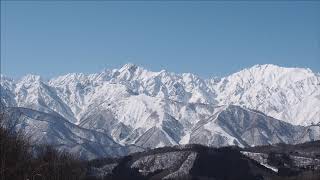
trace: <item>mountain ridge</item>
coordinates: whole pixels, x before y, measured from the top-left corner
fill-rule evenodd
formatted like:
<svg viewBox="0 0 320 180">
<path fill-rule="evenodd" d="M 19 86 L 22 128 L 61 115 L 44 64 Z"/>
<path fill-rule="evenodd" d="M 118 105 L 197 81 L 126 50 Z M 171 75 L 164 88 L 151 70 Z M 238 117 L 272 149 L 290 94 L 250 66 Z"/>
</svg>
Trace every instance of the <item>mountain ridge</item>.
<svg viewBox="0 0 320 180">
<path fill-rule="evenodd" d="M 297 68 L 285 68 L 273 65 L 257 65 L 222 78 L 203 79 L 196 75 L 190 73 L 176 74 L 165 71 L 153 72 L 133 64 L 126 64 L 121 69 L 106 70 L 94 74 L 72 73 L 57 77 L 46 81 L 35 75 L 28 75 L 17 81 L 1 75 L 1 91 L 0 98 L 2 107 L 19 107 L 31 109 L 49 114 L 59 114 L 62 118 L 78 127 L 106 134 L 117 144 L 121 146 L 135 145 L 145 148 L 150 148 L 175 145 L 179 144 L 196 143 L 213 146 L 226 146 L 230 145 L 247 146 L 260 145 L 276 143 L 297 143 L 319 139 L 320 135 L 318 126 L 311 127 L 312 124 L 319 124 L 320 117 L 320 77 L 309 69 Z M 129 152 L 126 148 L 123 152 Z"/>
<path fill-rule="evenodd" d="M 34 75 L 27 75 L 17 81 L 1 76 L 2 82 L 1 87 L 8 87 L 6 91 L 18 91 L 16 86 L 20 84 L 25 86 L 31 83 L 42 83 L 58 91 L 63 91 L 56 93 L 61 99 L 71 110 L 75 116 L 86 106 L 90 105 L 83 98 L 92 98 L 93 93 L 86 97 L 85 93 L 79 91 L 87 86 L 89 91 L 96 87 L 107 86 L 106 83 L 122 85 L 132 93 L 143 94 L 154 97 L 166 98 L 181 102 L 194 102 L 223 105 L 228 104 L 235 104 L 253 109 L 256 109 L 274 117 L 296 125 L 300 124 L 305 125 L 309 125 L 313 122 L 317 124 L 320 120 L 319 115 L 320 108 L 316 109 L 312 115 L 306 116 L 302 116 L 296 112 L 299 109 L 307 109 L 303 105 L 319 105 L 320 93 L 320 77 L 309 69 L 299 68 L 285 68 L 270 64 L 260 65 L 256 65 L 250 68 L 246 68 L 238 72 L 222 78 L 203 79 L 196 75 L 189 73 L 176 74 L 168 72 L 164 70 L 157 72 L 149 71 L 143 68 L 133 64 L 126 64 L 119 69 L 104 70 L 100 73 L 89 74 L 77 73 L 72 73 L 52 78 L 47 81 L 42 80 L 40 76 Z M 79 97 L 75 97 L 69 100 L 65 97 L 60 97 L 69 91 L 78 91 Z M 313 103 L 301 102 L 301 101 L 317 101 Z M 284 105 L 279 104 L 282 100 Z M 69 114 L 68 119 L 72 119 Z M 292 91 L 287 94 L 286 91 Z M 70 95 L 77 96 L 77 94 Z M 22 100 L 15 100 L 18 102 Z M 297 107 L 290 107 L 294 105 Z M 293 119 L 296 115 L 297 118 Z"/>
</svg>

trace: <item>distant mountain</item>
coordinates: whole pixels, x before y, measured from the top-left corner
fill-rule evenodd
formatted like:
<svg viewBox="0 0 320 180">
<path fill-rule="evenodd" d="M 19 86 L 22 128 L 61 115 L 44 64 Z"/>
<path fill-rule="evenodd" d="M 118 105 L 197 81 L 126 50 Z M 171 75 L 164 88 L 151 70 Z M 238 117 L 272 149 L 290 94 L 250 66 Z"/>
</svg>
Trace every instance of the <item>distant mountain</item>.
<svg viewBox="0 0 320 180">
<path fill-rule="evenodd" d="M 1 75 L 1 102 L 7 106 L 18 106 L 43 110 L 50 109 L 61 114 L 69 120 L 75 122 L 80 120 L 84 114 L 92 108 L 107 102 L 111 103 L 117 100 L 138 95 L 144 95 L 156 100 L 157 98 L 162 100 L 166 99 L 182 103 L 197 103 L 221 105 L 235 104 L 258 110 L 272 117 L 297 125 L 307 125 L 320 122 L 320 76 L 309 69 L 297 68 L 285 68 L 269 64 L 265 65 L 256 65 L 252 67 L 223 78 L 202 79 L 196 75 L 188 73 L 180 74 L 171 73 L 164 70 L 157 72 L 152 72 L 138 66 L 131 64 L 126 64 L 121 69 L 105 70 L 100 73 L 86 75 L 81 73 L 73 73 L 53 78 L 48 81 L 42 80 L 39 76 L 33 75 L 28 75 L 19 80 L 15 81 Z"/>
<path fill-rule="evenodd" d="M 17 119 L 19 125 L 14 129 L 23 131 L 27 133 L 34 132 L 37 143 L 63 143 L 58 147 L 79 153 L 88 158 L 119 155 L 151 148 L 182 144 L 195 143 L 213 146 L 220 146 L 237 145 L 242 147 L 278 143 L 298 143 L 320 139 L 320 74 L 313 73 L 310 69 L 294 68 L 285 68 L 272 65 L 257 65 L 223 78 L 203 79 L 190 73 L 176 74 L 165 71 L 153 72 L 132 64 L 126 64 L 121 69 L 105 70 L 100 73 L 86 75 L 81 73 L 74 73 L 61 76 L 46 81 L 35 75 L 28 75 L 19 80 L 14 80 L 1 75 L 0 100 L 2 109 L 9 114 L 7 123 Z M 102 152 L 108 145 L 117 148 Z M 89 146 L 82 138 L 90 138 Z M 33 125 L 41 123 L 46 125 L 40 126 Z M 23 114 L 29 114 L 28 119 Z"/>
</svg>

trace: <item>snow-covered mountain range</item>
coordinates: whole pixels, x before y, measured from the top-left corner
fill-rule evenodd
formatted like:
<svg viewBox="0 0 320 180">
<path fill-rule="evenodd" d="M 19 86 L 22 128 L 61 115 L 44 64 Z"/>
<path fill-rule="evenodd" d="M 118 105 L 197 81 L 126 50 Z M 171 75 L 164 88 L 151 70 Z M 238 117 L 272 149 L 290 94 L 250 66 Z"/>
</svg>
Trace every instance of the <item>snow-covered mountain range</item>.
<svg viewBox="0 0 320 180">
<path fill-rule="evenodd" d="M 121 69 L 107 70 L 94 74 L 71 73 L 51 79 L 46 81 L 35 75 L 28 75 L 17 81 L 1 75 L 1 105 L 8 114 L 16 114 L 7 117 L 16 123 L 14 129 L 26 132 L 34 131 L 38 143 L 47 142 L 83 154 L 87 157 L 122 154 L 142 148 L 151 148 L 169 145 L 196 143 L 218 146 L 232 145 L 247 146 L 282 142 L 289 143 L 297 143 L 311 140 L 320 139 L 320 110 L 320 75 L 308 69 L 298 68 L 286 68 L 273 65 L 257 65 L 222 78 L 203 79 L 191 73 L 179 74 L 171 73 L 164 70 L 157 72 L 152 72 L 132 64 L 126 64 Z M 119 150 L 103 150 L 108 144 Z"/>
</svg>

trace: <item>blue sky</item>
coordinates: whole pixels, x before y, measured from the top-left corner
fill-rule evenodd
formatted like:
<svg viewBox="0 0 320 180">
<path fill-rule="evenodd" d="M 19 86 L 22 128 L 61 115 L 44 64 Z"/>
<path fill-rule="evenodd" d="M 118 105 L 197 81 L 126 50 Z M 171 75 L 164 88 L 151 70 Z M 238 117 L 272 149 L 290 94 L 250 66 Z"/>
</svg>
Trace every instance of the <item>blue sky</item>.
<svg viewBox="0 0 320 180">
<path fill-rule="evenodd" d="M 166 1 L 158 2 L 80 2 L 73 1 L 63 2 L 59 1 L 55 2 L 5 2 L 1 1 L 1 73 L 16 78 L 29 73 L 39 74 L 47 78 L 69 72 L 82 72 L 87 73 L 98 72 L 105 68 L 117 68 L 128 62 L 140 65 L 151 70 L 158 71 L 162 69 L 179 73 L 186 72 L 191 72 L 204 77 L 223 76 L 253 65 L 270 63 L 282 66 L 307 67 L 316 72 L 320 72 L 320 3 L 315 1 L 305 2 L 272 1 L 266 2 L 170 2 Z"/>
</svg>

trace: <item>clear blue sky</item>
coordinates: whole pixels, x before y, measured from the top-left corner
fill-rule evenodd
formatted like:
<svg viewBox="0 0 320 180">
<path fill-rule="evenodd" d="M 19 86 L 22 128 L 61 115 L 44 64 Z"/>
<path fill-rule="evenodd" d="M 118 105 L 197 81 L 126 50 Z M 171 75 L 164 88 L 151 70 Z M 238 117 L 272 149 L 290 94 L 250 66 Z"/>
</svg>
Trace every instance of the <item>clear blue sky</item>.
<svg viewBox="0 0 320 180">
<path fill-rule="evenodd" d="M 316 72 L 320 72 L 320 2 L 290 2 L 286 1 L 276 2 L 173 2 L 78 2 L 74 1 L 64 2 L 5 2 L 1 1 L 1 73 L 16 78 L 29 73 L 39 74 L 46 78 L 69 72 L 82 72 L 87 73 L 98 72 L 105 68 L 115 68 L 129 62 L 157 71 L 163 69 L 180 73 L 185 72 L 192 72 L 203 77 L 223 76 L 253 65 L 269 63 L 285 66 L 292 66 L 307 67 Z"/>
</svg>

